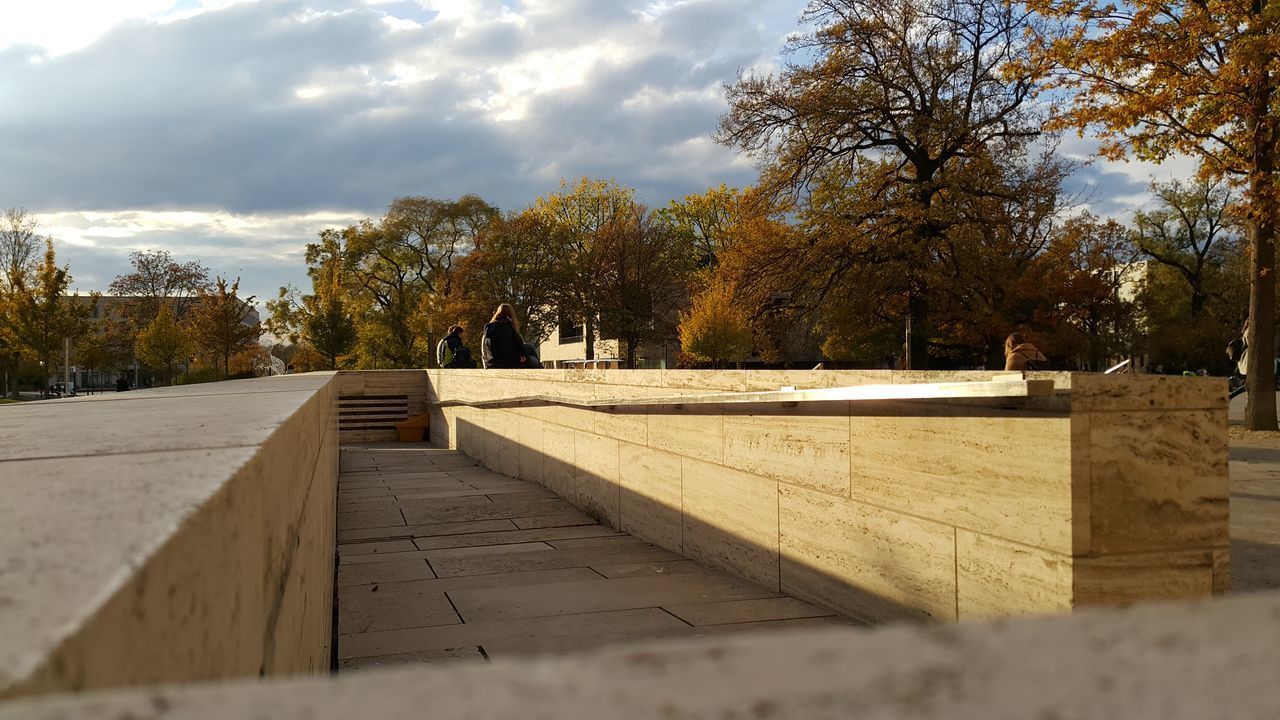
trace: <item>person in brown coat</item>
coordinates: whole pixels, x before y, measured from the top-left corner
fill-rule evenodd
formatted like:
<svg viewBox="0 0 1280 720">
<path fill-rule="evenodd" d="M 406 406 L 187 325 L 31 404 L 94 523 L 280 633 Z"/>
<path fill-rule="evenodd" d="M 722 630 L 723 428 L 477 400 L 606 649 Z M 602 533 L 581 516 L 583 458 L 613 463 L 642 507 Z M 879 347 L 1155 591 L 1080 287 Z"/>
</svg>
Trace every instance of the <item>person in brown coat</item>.
<svg viewBox="0 0 1280 720">
<path fill-rule="evenodd" d="M 1047 362 L 1047 358 L 1033 345 L 1025 340 L 1021 333 L 1012 333 L 1006 338 L 1004 349 L 1006 360 L 1005 371 L 1024 371 L 1036 369 L 1034 364 Z"/>
</svg>

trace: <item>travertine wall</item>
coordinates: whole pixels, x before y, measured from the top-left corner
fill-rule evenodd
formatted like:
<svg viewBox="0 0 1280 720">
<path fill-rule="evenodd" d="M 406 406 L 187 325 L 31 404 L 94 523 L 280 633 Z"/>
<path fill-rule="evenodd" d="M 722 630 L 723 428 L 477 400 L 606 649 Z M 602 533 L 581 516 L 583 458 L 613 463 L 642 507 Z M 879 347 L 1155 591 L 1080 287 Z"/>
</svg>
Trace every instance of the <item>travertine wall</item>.
<svg viewBox="0 0 1280 720">
<path fill-rule="evenodd" d="M 233 677 L 328 672 L 330 666 L 337 462 L 336 389 L 331 372 L 121 393 L 13 406 L 0 413 L 0 699 L 39 693 Z"/>
<path fill-rule="evenodd" d="M 404 416 L 393 418 L 394 423 L 427 412 L 427 378 L 425 370 L 417 369 L 401 370 L 347 371 L 337 372 L 337 390 L 339 399 L 359 402 L 359 398 L 373 398 L 404 397 Z M 339 434 L 342 443 L 381 442 L 398 440 L 398 432 L 394 429 L 342 429 Z M 377 400 L 369 400 L 368 408 L 377 411 Z M 339 409 L 340 414 L 353 412 L 348 409 Z"/>
<path fill-rule="evenodd" d="M 224 720 L 230 718 L 270 718 L 274 720 L 420 720 L 425 717 L 501 720 L 595 720 L 603 716 L 643 720 L 698 718 L 984 720 L 1003 718 L 1166 720 L 1272 720 L 1280 714 L 1280 687 L 1275 677 L 1280 661 L 1280 594 L 1243 595 L 1211 603 L 1185 603 L 960 625 L 945 629 L 905 625 L 868 630 L 845 628 L 767 633 L 720 633 L 695 639 L 610 647 L 586 654 L 524 658 L 489 664 L 424 664 L 314 678 L 143 689 L 123 692 L 56 696 L 0 704 L 0 720 Z"/>
<path fill-rule="evenodd" d="M 862 619 L 956 619 L 1069 611 L 1072 607 L 1211 595 L 1227 589 L 1227 449 L 1225 389 L 1220 381 L 1195 378 L 1048 373 L 1060 389 L 1054 397 L 1017 401 L 863 401 L 782 406 L 669 406 L 591 410 L 551 406 L 433 409 L 432 437 L 500 472 L 542 483 L 602 521 L 695 559 Z M 432 401 L 491 399 L 536 394 L 600 398 L 882 383 L 991 379 L 992 373 L 607 371 L 490 371 L 432 370 Z"/>
</svg>

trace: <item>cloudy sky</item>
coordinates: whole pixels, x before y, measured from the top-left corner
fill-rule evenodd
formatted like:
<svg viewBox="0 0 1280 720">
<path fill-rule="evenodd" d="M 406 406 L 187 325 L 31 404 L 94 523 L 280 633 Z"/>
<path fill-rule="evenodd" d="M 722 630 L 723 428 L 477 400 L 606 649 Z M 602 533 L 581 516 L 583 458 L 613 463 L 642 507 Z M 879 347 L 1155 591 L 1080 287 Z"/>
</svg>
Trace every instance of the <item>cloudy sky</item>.
<svg viewBox="0 0 1280 720">
<path fill-rule="evenodd" d="M 36 215 L 83 290 L 102 290 L 127 267 L 130 251 L 168 248 L 178 260 L 198 259 L 218 274 L 242 278 L 242 291 L 266 299 L 284 282 L 304 283 L 303 247 L 321 229 L 380 215 L 392 199 L 410 194 L 449 199 L 473 192 L 504 209 L 521 209 L 568 177 L 610 177 L 637 189 L 640 200 L 654 206 L 724 182 L 741 187 L 756 178 L 752 163 L 709 139 L 725 106 L 722 87 L 741 71 L 775 70 L 787 34 L 797 29 L 802 0 L 0 0 L 0 208 L 25 207 Z M 1144 202 L 1152 167 L 1096 163 L 1079 171 L 1074 182 L 1091 190 L 1096 211 L 1119 216 Z M 1062 150 L 1087 156 L 1092 144 L 1069 137 Z"/>
</svg>

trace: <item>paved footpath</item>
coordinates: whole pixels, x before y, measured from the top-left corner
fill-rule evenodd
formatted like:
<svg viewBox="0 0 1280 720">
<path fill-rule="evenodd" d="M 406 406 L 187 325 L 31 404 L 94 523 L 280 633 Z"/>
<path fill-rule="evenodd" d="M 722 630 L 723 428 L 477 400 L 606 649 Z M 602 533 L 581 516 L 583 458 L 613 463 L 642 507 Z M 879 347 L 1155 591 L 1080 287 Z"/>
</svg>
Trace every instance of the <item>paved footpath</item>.
<svg viewBox="0 0 1280 720">
<path fill-rule="evenodd" d="M 1230 441 L 1230 515 L 1232 588 L 1234 592 L 1245 592 L 1280 589 L 1280 438 L 1271 433 L 1251 433 L 1242 437 L 1237 433 Z"/>
<path fill-rule="evenodd" d="M 415 444 L 376 444 L 342 447 L 338 497 L 339 670 L 408 663 L 497 659 L 523 654 L 576 651 L 615 642 L 727 632 L 845 624 L 832 613 L 696 563 L 641 540 L 600 525 L 542 487 L 484 469 L 459 452 Z"/>
<path fill-rule="evenodd" d="M 1245 592 L 1280 589 L 1280 432 L 1248 432 L 1242 428 L 1247 395 L 1240 395 L 1230 401 L 1229 409 L 1230 433 L 1230 519 L 1232 588 L 1234 592 Z"/>
</svg>

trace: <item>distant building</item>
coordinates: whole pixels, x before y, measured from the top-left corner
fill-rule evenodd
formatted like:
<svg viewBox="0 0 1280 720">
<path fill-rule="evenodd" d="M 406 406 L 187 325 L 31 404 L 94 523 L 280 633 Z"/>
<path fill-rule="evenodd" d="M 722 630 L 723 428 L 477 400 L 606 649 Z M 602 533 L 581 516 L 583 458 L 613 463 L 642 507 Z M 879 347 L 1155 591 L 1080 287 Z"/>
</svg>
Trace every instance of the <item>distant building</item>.
<svg viewBox="0 0 1280 720">
<path fill-rule="evenodd" d="M 546 368 L 590 367 L 595 368 L 620 368 L 625 366 L 625 352 L 619 339 L 597 336 L 594 345 L 594 360 L 586 360 L 586 345 L 583 324 L 563 320 L 538 347 L 540 358 Z M 652 343 L 640 347 L 636 355 L 636 369 L 666 369 L 675 367 L 679 343 L 673 340 L 666 343 Z"/>
</svg>

